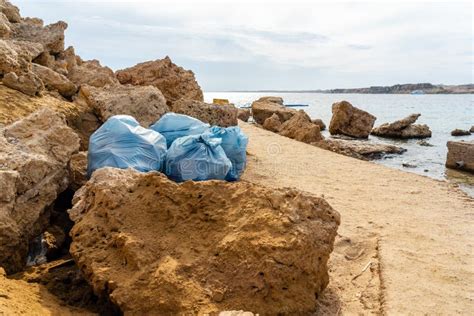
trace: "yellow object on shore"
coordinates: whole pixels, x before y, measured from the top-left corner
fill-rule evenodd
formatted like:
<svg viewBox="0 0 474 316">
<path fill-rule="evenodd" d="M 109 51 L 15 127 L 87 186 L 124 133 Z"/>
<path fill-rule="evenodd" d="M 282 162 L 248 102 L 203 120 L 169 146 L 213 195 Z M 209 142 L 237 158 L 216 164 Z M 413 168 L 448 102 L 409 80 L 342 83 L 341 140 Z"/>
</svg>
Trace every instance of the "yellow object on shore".
<svg viewBox="0 0 474 316">
<path fill-rule="evenodd" d="M 214 98 L 213 100 L 213 104 L 223 105 L 227 105 L 230 104 L 228 99 L 220 99 Z"/>
</svg>

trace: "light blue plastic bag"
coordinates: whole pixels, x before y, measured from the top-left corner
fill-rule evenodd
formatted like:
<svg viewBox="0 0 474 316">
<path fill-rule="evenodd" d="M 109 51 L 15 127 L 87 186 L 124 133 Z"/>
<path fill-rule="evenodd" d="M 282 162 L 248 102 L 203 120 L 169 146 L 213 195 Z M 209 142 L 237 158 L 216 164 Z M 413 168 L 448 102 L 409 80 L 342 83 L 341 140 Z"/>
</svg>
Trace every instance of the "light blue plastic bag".
<svg viewBox="0 0 474 316">
<path fill-rule="evenodd" d="M 231 161 L 227 157 L 221 146 L 221 139 L 212 137 L 211 133 L 204 133 L 206 134 L 186 136 L 176 139 L 168 150 L 165 165 L 165 172 L 170 179 L 179 182 L 189 180 L 208 180 L 213 179 L 224 180 L 232 165 Z"/>
<path fill-rule="evenodd" d="M 236 126 L 228 127 L 226 128 L 222 127 L 214 126 L 210 128 L 210 132 L 213 136 L 221 139 L 222 141 L 221 146 L 229 159 L 232 163 L 232 168 L 226 176 L 225 180 L 230 181 L 234 181 L 238 180 L 245 169 L 246 163 L 246 150 L 248 142 L 248 137 L 241 131 L 240 127 Z"/>
<path fill-rule="evenodd" d="M 103 167 L 132 168 L 144 172 L 155 170 L 159 171 L 162 170 L 167 149 L 165 138 L 158 132 L 142 127 L 133 117 L 126 115 L 116 115 L 111 117 L 97 130 L 90 136 L 88 155 L 88 177 L 96 170 Z"/>
<path fill-rule="evenodd" d="M 173 113 L 165 113 L 157 122 L 150 126 L 150 130 L 151 129 L 160 133 L 166 138 L 168 148 L 170 147 L 174 140 L 183 136 L 196 135 L 202 134 L 204 132 L 208 129 L 210 125 L 203 122 L 195 118 L 186 115 Z"/>
</svg>

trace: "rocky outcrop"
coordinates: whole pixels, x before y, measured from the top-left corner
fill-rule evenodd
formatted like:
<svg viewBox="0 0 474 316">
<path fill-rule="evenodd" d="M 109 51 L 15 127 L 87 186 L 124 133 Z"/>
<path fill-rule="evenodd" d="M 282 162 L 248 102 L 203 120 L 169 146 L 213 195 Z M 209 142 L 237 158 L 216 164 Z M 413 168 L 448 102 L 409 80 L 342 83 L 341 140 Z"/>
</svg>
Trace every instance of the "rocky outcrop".
<svg viewBox="0 0 474 316">
<path fill-rule="evenodd" d="M 43 27 L 43 22 L 41 19 L 33 18 L 25 18 L 19 23 L 15 23 L 11 24 L 12 37 L 19 40 L 43 44 L 44 50 L 52 54 L 58 54 L 64 50 L 64 32 L 68 26 L 65 22 L 61 21 Z"/>
<path fill-rule="evenodd" d="M 471 132 L 467 130 L 457 129 L 453 129 L 455 130 L 451 131 L 451 136 L 466 136 L 471 134 Z"/>
<path fill-rule="evenodd" d="M 326 126 L 324 122 L 320 119 L 314 119 L 312 120 L 313 124 L 318 125 L 320 129 L 320 131 L 322 131 L 326 129 Z"/>
<path fill-rule="evenodd" d="M 450 141 L 447 143 L 448 151 L 446 163 L 446 167 L 454 169 L 458 169 L 474 173 L 474 141 L 467 141 L 469 142 L 461 141 Z"/>
<path fill-rule="evenodd" d="M 31 67 L 30 66 L 31 61 L 39 56 L 43 50 L 42 45 L 38 43 L 34 43 L 21 41 L 11 40 L 4 40 L 0 39 L 0 75 L 4 75 L 11 72 L 21 73 L 29 71 Z"/>
<path fill-rule="evenodd" d="M 395 145 L 379 143 L 375 143 L 365 140 L 325 138 L 324 140 L 314 143 L 315 146 L 341 154 L 362 160 L 380 159 L 389 154 L 402 154 L 407 150 Z"/>
<path fill-rule="evenodd" d="M 48 224 L 46 208 L 53 203 L 59 193 L 66 189 L 68 184 L 67 169 L 67 164 L 72 154 L 79 149 L 79 138 L 66 124 L 64 119 L 58 114 L 48 109 L 43 109 L 0 130 L 0 185 L 2 189 L 0 193 L 0 207 L 2 211 L 0 216 L 0 265 L 10 272 L 20 270 L 25 263 L 29 240 L 41 233 Z"/>
<path fill-rule="evenodd" d="M 252 115 L 256 123 L 263 125 L 266 119 L 270 117 L 274 114 L 278 115 L 280 122 L 284 122 L 291 118 L 297 111 L 294 109 L 284 107 L 282 98 L 278 97 L 262 97 L 252 103 L 251 107 L 252 111 Z"/>
<path fill-rule="evenodd" d="M 414 124 L 421 114 L 412 114 L 407 117 L 403 119 L 396 121 L 392 123 L 385 123 L 377 127 L 372 130 L 371 134 L 381 137 L 396 138 L 426 138 L 431 137 L 431 131 L 427 125 L 423 124 Z"/>
<path fill-rule="evenodd" d="M 367 112 L 353 106 L 348 101 L 340 101 L 342 102 L 337 102 L 332 105 L 332 116 L 328 131 L 333 135 L 341 134 L 344 135 L 357 138 L 367 138 L 372 130 L 376 117 Z"/>
<path fill-rule="evenodd" d="M 176 183 L 156 172 L 142 173 L 129 169 L 102 168 L 94 173 L 91 180 L 76 193 L 70 215 L 75 224 L 70 234 L 72 238 L 71 253 L 96 293 L 107 293 L 115 304 L 125 313 L 162 315 L 199 314 L 229 310 L 247 310 L 264 315 L 274 315 L 284 311 L 290 315 L 307 315 L 315 309 L 318 296 L 328 283 L 327 264 L 339 223 L 339 215 L 323 199 L 290 189 L 270 189 L 247 182 L 233 182 L 212 181 Z"/>
<path fill-rule="evenodd" d="M 29 71 L 18 75 L 14 72 L 7 73 L 4 77 L 2 81 L 4 85 L 15 90 L 17 90 L 25 94 L 32 96 L 40 95 L 44 89 L 44 85 L 40 78 L 34 73 Z"/>
<path fill-rule="evenodd" d="M 196 80 L 193 72 L 182 68 L 174 64 L 168 56 L 163 59 L 141 63 L 132 67 L 117 71 L 116 75 L 121 84 L 144 85 L 152 85 L 161 90 L 167 101 L 168 105 L 172 105 L 176 101 L 180 99 L 186 99 L 199 101 L 203 101 L 203 94 L 201 89 Z"/>
<path fill-rule="evenodd" d="M 320 132 L 319 126 L 314 124 L 311 120 L 309 116 L 302 110 L 295 113 L 290 119 L 282 123 L 279 129 L 279 134 L 302 142 L 309 143 L 320 141 L 323 137 Z"/>
<path fill-rule="evenodd" d="M 4 0 L 0 0 L 0 12 L 4 14 L 9 22 L 13 23 L 17 23 L 21 21 L 21 18 L 18 7 L 14 6 L 11 2 Z"/>
<path fill-rule="evenodd" d="M 142 126 L 147 127 L 155 122 L 164 114 L 169 111 L 169 109 L 163 96 L 159 90 L 152 86 L 113 85 L 100 88 L 89 86 L 82 86 L 80 93 L 80 97 L 85 99 L 87 103 L 93 108 L 103 123 L 111 116 L 121 114 L 130 115 L 134 117 Z"/>
<path fill-rule="evenodd" d="M 88 179 L 87 176 L 87 151 L 81 151 L 72 155 L 69 163 L 68 167 L 70 182 L 69 186 L 72 190 L 76 191 L 86 183 Z"/>
<path fill-rule="evenodd" d="M 251 109 L 239 108 L 238 111 L 238 119 L 239 119 L 245 122 L 249 122 L 248 121 L 251 115 L 250 110 Z"/>
<path fill-rule="evenodd" d="M 273 112 L 272 116 L 271 116 L 265 120 L 262 126 L 264 129 L 277 133 L 279 132 L 281 125 L 282 124 L 277 114 Z"/>
<path fill-rule="evenodd" d="M 109 67 L 102 66 L 98 60 L 83 61 L 79 58 L 75 58 L 72 56 L 65 56 L 65 58 L 69 58 L 69 62 L 67 63 L 68 73 L 67 77 L 71 81 L 78 86 L 84 85 L 88 85 L 96 87 L 103 87 L 107 85 L 115 85 L 119 84 L 113 72 Z"/>
<path fill-rule="evenodd" d="M 63 75 L 51 69 L 41 65 L 33 63 L 32 66 L 32 71 L 44 84 L 46 89 L 56 91 L 64 97 L 70 98 L 76 93 L 77 89 L 76 85 L 71 82 Z"/>
<path fill-rule="evenodd" d="M 219 105 L 206 103 L 204 102 L 186 99 L 181 99 L 172 104 L 171 108 L 172 112 L 191 116 L 211 125 L 215 125 L 225 127 L 238 125 L 237 117 L 239 111 L 233 104 L 225 105 Z"/>
</svg>

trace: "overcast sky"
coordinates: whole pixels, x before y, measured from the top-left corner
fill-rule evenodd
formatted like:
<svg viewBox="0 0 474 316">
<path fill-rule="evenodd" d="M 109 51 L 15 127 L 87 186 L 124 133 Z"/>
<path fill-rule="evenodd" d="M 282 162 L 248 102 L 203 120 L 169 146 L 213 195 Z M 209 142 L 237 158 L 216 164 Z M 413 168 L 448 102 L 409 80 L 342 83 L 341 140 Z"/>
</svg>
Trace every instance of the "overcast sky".
<svg viewBox="0 0 474 316">
<path fill-rule="evenodd" d="M 473 82 L 473 9 L 471 1 L 458 2 L 450 1 L 445 2 L 409 1 L 346 2 L 334 1 L 329 2 L 289 0 L 281 1 L 197 1 L 170 0 L 166 1 L 119 1 L 11 0 L 20 7 L 22 16 L 41 17 L 48 24 L 62 19 L 69 24 L 66 34 L 66 44 L 74 46 L 77 53 L 84 59 L 98 59 L 104 64 L 114 69 L 121 69 L 143 61 L 161 58 L 167 55 L 177 64 L 194 71 L 202 88 L 207 91 L 233 90 L 342 88 L 422 82 L 457 84 Z"/>
</svg>

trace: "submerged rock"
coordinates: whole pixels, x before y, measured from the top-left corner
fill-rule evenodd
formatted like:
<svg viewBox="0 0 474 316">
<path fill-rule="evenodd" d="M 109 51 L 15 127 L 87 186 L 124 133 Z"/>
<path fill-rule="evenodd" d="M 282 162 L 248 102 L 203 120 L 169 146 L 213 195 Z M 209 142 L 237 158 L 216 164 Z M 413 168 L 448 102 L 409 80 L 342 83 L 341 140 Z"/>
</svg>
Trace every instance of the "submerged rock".
<svg viewBox="0 0 474 316">
<path fill-rule="evenodd" d="M 319 126 L 313 123 L 308 115 L 302 110 L 295 113 L 291 118 L 283 123 L 282 124 L 279 129 L 279 134 L 302 142 L 309 143 L 316 142 L 322 140 L 323 136 L 321 135 Z"/>
<path fill-rule="evenodd" d="M 457 129 L 453 129 L 455 130 L 451 131 L 451 136 L 466 136 L 471 134 L 471 132 L 467 130 Z"/>
<path fill-rule="evenodd" d="M 211 125 L 215 125 L 225 127 L 238 125 L 237 114 L 238 116 L 238 110 L 233 104 L 225 105 L 221 105 L 205 103 L 205 102 L 187 99 L 180 99 L 172 104 L 171 109 L 174 113 L 184 114 L 198 119 Z"/>
<path fill-rule="evenodd" d="M 121 84 L 144 85 L 152 85 L 160 89 L 166 99 L 168 105 L 172 105 L 176 101 L 180 99 L 186 99 L 200 101 L 204 101 L 202 91 L 195 78 L 194 74 L 191 70 L 187 70 L 174 64 L 167 55 L 164 59 L 140 63 L 132 67 L 117 71 L 116 75 Z"/>
<path fill-rule="evenodd" d="M 376 117 L 367 112 L 353 106 L 348 101 L 340 101 L 342 102 L 337 102 L 332 105 L 332 116 L 328 131 L 333 135 L 341 134 L 357 138 L 368 138 L 374 124 Z"/>
<path fill-rule="evenodd" d="M 446 167 L 454 169 L 458 169 L 474 173 L 474 141 L 450 141 L 447 143 L 448 151 L 446 163 Z"/>
<path fill-rule="evenodd" d="M 314 311 L 318 297 L 329 282 L 327 262 L 332 249 L 340 217 L 323 199 L 291 189 L 270 189 L 246 182 L 230 182 L 214 181 L 175 183 L 156 172 L 142 173 L 129 169 L 104 168 L 95 172 L 89 182 L 76 193 L 70 215 L 75 224 L 70 234 L 72 238 L 71 253 L 96 293 L 107 294 L 123 313 L 168 315 L 189 314 L 201 314 L 229 310 L 248 310 L 256 313 L 272 315 L 281 313 L 306 315 Z"/>
<path fill-rule="evenodd" d="M 371 134 L 381 137 L 396 138 L 426 138 L 431 137 L 431 131 L 427 125 L 423 124 L 414 124 L 421 114 L 412 114 L 402 119 L 391 123 L 385 123 L 377 127 L 372 130 Z"/>
<path fill-rule="evenodd" d="M 0 193 L 0 241 L 0 264 L 9 272 L 17 271 L 22 268 L 26 261 L 28 242 L 34 237 L 40 234 L 48 224 L 46 208 L 53 203 L 59 193 L 65 190 L 68 184 L 67 165 L 72 154 L 79 149 L 79 137 L 67 126 L 63 117 L 49 109 L 43 109 L 0 130 L 0 185 L 2 189 Z"/>
<path fill-rule="evenodd" d="M 283 99 L 279 97 L 262 97 L 252 103 L 251 107 L 252 111 L 252 115 L 256 123 L 263 125 L 266 119 L 270 117 L 274 114 L 278 116 L 281 123 L 283 123 L 289 119 L 297 112 L 295 109 L 287 108 L 283 106 Z"/>
</svg>

